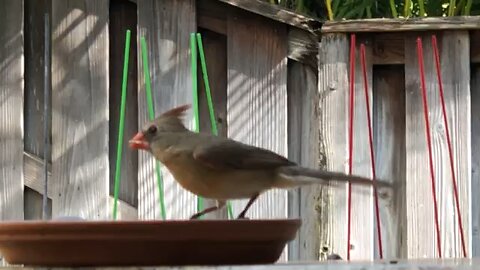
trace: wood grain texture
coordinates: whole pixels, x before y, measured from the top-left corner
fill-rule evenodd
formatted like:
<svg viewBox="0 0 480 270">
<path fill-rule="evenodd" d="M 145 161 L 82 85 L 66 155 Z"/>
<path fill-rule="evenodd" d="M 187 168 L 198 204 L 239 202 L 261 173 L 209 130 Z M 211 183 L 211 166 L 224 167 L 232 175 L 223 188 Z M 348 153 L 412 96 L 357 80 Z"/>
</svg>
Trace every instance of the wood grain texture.
<svg viewBox="0 0 480 270">
<path fill-rule="evenodd" d="M 241 142 L 266 148 L 284 156 L 288 156 L 287 141 L 287 47 L 284 41 L 287 35 L 286 26 L 279 24 L 273 24 L 266 19 L 256 15 L 246 13 L 241 17 L 230 17 L 228 21 L 228 68 L 227 107 L 228 137 Z M 282 190 L 273 190 L 265 193 L 253 204 L 246 216 L 254 218 L 282 218 L 287 217 L 287 192 Z M 241 200 L 232 202 L 234 215 L 238 215 L 246 204 L 248 200 Z"/>
<path fill-rule="evenodd" d="M 315 69 L 319 68 L 318 67 L 318 37 L 304 30 L 299 29 L 294 27 L 288 27 L 288 56 L 289 58 L 308 65 Z"/>
<path fill-rule="evenodd" d="M 25 152 L 24 155 L 23 169 L 24 173 L 24 182 L 26 187 L 28 187 L 41 194 L 43 194 L 44 186 L 44 160 L 35 155 Z M 55 184 L 48 180 L 48 193 L 47 195 L 51 200 L 55 195 L 53 188 Z M 52 176 L 51 171 L 51 162 L 48 166 L 48 176 L 50 180 Z"/>
<path fill-rule="evenodd" d="M 472 65 L 472 70 L 471 74 L 472 78 L 471 101 L 471 130 L 472 176 L 471 194 L 472 206 L 472 252 L 471 256 L 476 257 L 480 256 L 480 197 L 477 195 L 480 191 L 480 64 Z"/>
<path fill-rule="evenodd" d="M 397 190 L 393 195 L 392 200 L 379 200 L 380 217 L 384 258 L 390 259 L 406 257 L 406 224 L 407 218 L 405 210 L 405 145 L 405 84 L 404 69 L 403 65 L 393 65 L 389 66 L 378 66 L 373 69 L 374 78 L 373 93 L 373 121 L 375 154 L 377 178 L 392 182 Z M 377 240 L 375 237 L 376 249 L 378 251 Z"/>
<path fill-rule="evenodd" d="M 370 149 L 367 120 L 367 113 L 372 117 L 372 96 L 372 78 L 373 74 L 372 65 L 372 52 L 371 40 L 365 39 L 357 38 L 355 77 L 355 105 L 353 124 L 353 151 L 352 174 L 372 178 L 371 165 Z M 351 230 L 351 259 L 364 259 L 368 260 L 374 258 L 374 237 L 376 234 L 376 228 L 373 201 L 373 188 L 366 186 L 358 186 L 352 185 Z M 365 43 L 366 53 L 366 67 L 368 88 L 369 108 L 366 107 L 363 72 L 361 64 L 360 47 L 360 43 Z M 349 107 L 345 107 L 348 112 Z M 348 129 L 344 131 L 348 134 Z M 371 228 L 366 231 L 365 228 Z"/>
<path fill-rule="evenodd" d="M 23 203 L 23 174 L 22 165 L 23 161 L 24 131 L 23 113 L 24 105 L 24 68 L 23 64 L 24 52 L 24 34 L 23 30 L 24 22 L 24 8 L 23 1 L 12 0 L 2 1 L 2 7 L 0 10 L 0 43 L 3 44 L 0 50 L 0 147 L 0 195 L 0 220 L 20 220 L 24 218 Z"/>
<path fill-rule="evenodd" d="M 322 29 L 322 33 L 338 33 L 361 32 L 391 32 L 414 31 L 437 30 L 470 30 L 479 29 L 480 21 L 480 16 L 458 16 L 456 17 L 435 17 L 400 19 L 379 18 L 369 19 L 334 21 L 328 21 L 323 24 Z"/>
<path fill-rule="evenodd" d="M 25 191 L 25 196 L 29 196 L 29 198 L 25 198 L 25 210 L 28 207 L 35 207 L 34 211 L 30 211 L 29 213 L 25 212 L 25 218 L 30 217 L 40 217 L 37 215 L 41 215 L 41 211 L 42 199 L 38 200 L 36 195 L 32 194 L 32 192 L 40 194 L 43 194 L 43 160 L 36 156 L 28 153 L 24 153 L 24 164 L 23 169 L 24 171 L 25 187 L 31 190 L 29 191 Z M 129 204 L 119 198 L 118 203 L 118 214 L 117 218 L 120 220 L 130 219 L 131 220 L 137 219 L 137 210 Z M 48 191 L 49 203 L 50 204 L 52 199 L 55 195 L 52 190 L 54 183 L 49 181 Z M 48 177 L 51 178 L 51 163 L 49 166 Z M 110 205 L 113 205 L 113 196 L 109 196 Z M 33 197 L 33 202 L 28 200 Z"/>
<path fill-rule="evenodd" d="M 319 168 L 319 155 L 318 102 L 317 70 L 299 62 L 289 60 L 288 67 L 287 94 L 288 94 L 288 158 L 300 165 L 312 168 Z M 291 218 L 302 218 L 302 224 L 295 240 L 289 243 L 289 261 L 302 260 L 306 260 L 313 261 L 318 260 L 320 247 L 318 232 L 318 228 L 322 222 L 322 218 L 317 211 L 318 205 L 321 200 L 319 196 L 322 191 L 322 186 L 309 186 L 290 190 L 288 193 L 288 216 Z"/>
<path fill-rule="evenodd" d="M 217 126 L 218 136 L 227 137 L 228 133 L 227 120 L 227 40 L 226 36 L 207 30 L 199 30 L 202 36 L 202 40 L 206 62 L 210 88 L 211 96 L 213 104 L 215 118 L 215 122 Z M 198 69 L 198 93 L 200 120 L 200 132 L 212 133 L 212 128 L 203 76 L 201 66 Z M 209 218 L 227 219 L 227 208 L 223 208 L 222 210 L 213 212 L 205 215 L 205 218 Z M 204 199 L 204 208 L 210 207 L 216 205 L 216 201 Z"/>
<path fill-rule="evenodd" d="M 65 1 L 53 0 L 52 5 L 52 165 L 52 177 L 51 181 L 55 182 L 53 204 L 52 217 L 73 215 L 89 219 L 106 219 L 111 213 L 111 209 L 108 204 L 109 161 L 108 152 L 108 55 L 108 2 L 96 0 L 85 0 Z"/>
<path fill-rule="evenodd" d="M 124 201 L 119 199 L 118 202 L 118 211 L 117 216 L 118 220 L 138 220 L 138 210 L 134 207 L 128 203 Z M 114 198 L 113 196 L 109 196 L 109 201 L 110 205 L 114 205 Z"/>
<path fill-rule="evenodd" d="M 292 26 L 302 29 L 315 34 L 319 34 L 321 29 L 322 24 L 319 20 L 300 14 L 294 12 L 284 8 L 278 5 L 272 4 L 265 1 L 255 0 L 251 0 L 247 1 L 243 0 L 219 0 L 219 1 L 227 4 L 264 17 Z"/>
<path fill-rule="evenodd" d="M 220 34 L 227 35 L 227 18 L 232 9 L 233 8 L 229 5 L 216 0 L 197 0 L 196 3 L 198 26 Z"/>
<path fill-rule="evenodd" d="M 109 16 L 109 82 L 109 146 L 110 170 L 109 193 L 112 197 L 114 195 L 116 162 L 121 99 L 125 41 L 126 29 L 131 30 L 130 53 L 128 71 L 128 77 L 125 116 L 124 136 L 123 145 L 119 194 L 118 198 L 126 202 L 135 207 L 138 205 L 138 182 L 137 178 L 138 170 L 138 153 L 129 149 L 128 142 L 130 138 L 138 129 L 138 114 L 137 99 L 138 87 L 137 56 L 136 32 L 137 24 L 137 6 L 132 2 L 125 0 L 116 0 L 110 1 Z"/>
<path fill-rule="evenodd" d="M 25 220 L 42 220 L 42 210 L 43 212 L 42 205 L 43 195 L 35 190 L 30 188 L 26 186 L 24 189 L 24 202 Z M 48 199 L 47 204 L 47 219 L 51 218 L 52 203 L 51 199 Z"/>
<path fill-rule="evenodd" d="M 374 65 L 383 65 L 400 64 L 404 64 L 404 33 L 374 33 L 370 35 L 372 42 L 372 61 Z"/>
<path fill-rule="evenodd" d="M 348 138 L 347 134 L 348 120 L 348 69 L 349 41 L 346 35 L 340 34 L 327 34 L 322 37 L 319 49 L 318 89 L 320 97 L 319 103 L 320 117 L 320 151 L 325 163 L 325 169 L 332 171 L 347 172 L 348 152 Z M 323 219 L 318 230 L 320 239 L 320 247 L 325 255 L 332 253 L 339 254 L 342 258 L 346 258 L 347 250 L 347 232 L 346 228 L 347 218 L 347 186 L 345 185 L 340 188 L 328 188 L 321 196 L 321 202 L 319 206 L 320 217 Z"/>
<path fill-rule="evenodd" d="M 155 114 L 158 115 L 176 106 L 192 102 L 192 89 L 190 39 L 190 33 L 196 32 L 196 14 L 194 0 L 175 0 L 138 1 L 138 32 L 137 45 L 140 49 L 140 37 L 145 37 L 147 42 L 150 74 L 151 78 L 152 93 L 154 100 Z M 139 170 L 138 174 L 139 188 L 139 219 L 153 219 L 160 218 L 159 196 L 155 171 L 155 163 L 151 155 L 139 150 Z M 167 169 L 162 165 L 162 171 L 164 183 L 166 215 L 167 219 L 181 219 L 188 218 L 196 212 L 196 196 L 183 189 L 173 178 Z M 147 113 L 143 64 L 139 57 L 138 66 L 139 75 L 138 94 L 138 124 L 141 129 L 147 120 Z M 193 128 L 193 117 L 192 110 L 189 110 L 185 117 L 185 123 L 188 127 Z"/>
<path fill-rule="evenodd" d="M 321 125 L 320 129 L 322 144 L 321 152 L 325 155 L 326 169 L 333 171 L 348 172 L 349 101 L 350 93 L 349 86 L 349 37 L 343 34 L 329 34 L 324 36 L 321 43 L 319 71 L 319 91 L 321 95 L 320 105 L 321 115 Z M 372 116 L 373 97 L 372 92 L 372 51 L 371 40 L 367 38 L 357 38 L 357 42 L 355 74 L 355 94 L 354 98 L 355 104 L 353 124 L 353 151 L 352 174 L 372 178 L 370 150 L 368 137 L 367 112 Z M 371 187 L 352 185 L 351 232 L 350 260 L 369 260 L 377 256 L 375 249 L 376 231 L 373 195 L 373 191 Z M 320 230 L 320 240 L 323 255 L 335 253 L 347 259 L 348 203 L 348 186 L 343 184 L 322 194 L 323 203 L 321 207 L 322 217 L 327 220 Z M 360 59 L 360 43 L 366 44 L 366 69 L 367 75 L 369 106 L 367 111 L 363 76 Z"/>
<path fill-rule="evenodd" d="M 44 39 L 45 29 L 44 14 L 48 12 L 51 23 L 51 5 L 50 1 L 43 0 L 39 1 L 33 0 L 24 0 L 25 32 L 25 56 L 24 60 L 25 68 L 25 91 L 24 108 L 25 117 L 24 121 L 25 135 L 25 142 L 24 147 L 26 152 L 34 154 L 35 156 L 45 158 L 44 148 L 45 142 L 44 127 L 45 123 L 44 102 L 44 65 L 45 61 L 44 54 L 45 44 Z M 26 187 L 24 192 L 25 212 L 25 219 L 41 219 L 42 211 L 42 198 L 34 191 L 28 189 L 27 175 L 29 171 L 24 170 Z M 44 178 L 43 167 L 35 174 L 30 174 L 29 176 L 39 177 L 35 180 L 41 185 L 41 189 L 43 189 Z M 46 158 L 51 164 L 51 148 L 50 146 Z M 48 123 L 51 123 L 51 106 L 48 107 Z M 48 139 L 51 143 L 51 132 Z M 24 160 L 24 169 L 27 162 Z"/>
<path fill-rule="evenodd" d="M 405 43 L 406 111 L 406 173 L 407 231 L 408 258 L 429 258 L 438 256 L 436 247 L 433 205 L 430 178 L 428 152 L 425 132 L 425 122 L 421 94 L 420 81 L 416 51 L 416 36 L 412 35 L 407 38 Z M 462 217 L 467 246 L 467 253 L 471 254 L 471 244 L 470 193 L 469 189 L 471 182 L 471 143 L 470 134 L 471 130 L 469 40 L 467 31 L 445 31 L 438 38 L 445 99 L 454 158 Z M 426 33 L 422 36 L 424 49 L 427 95 L 432 143 L 432 148 L 441 233 L 442 253 L 443 257 L 461 257 L 462 253 L 453 191 L 449 157 L 437 82 L 431 44 L 431 33 Z"/>
<path fill-rule="evenodd" d="M 197 3 L 198 21 L 198 25 L 203 28 L 213 31 L 220 34 L 227 35 L 227 17 L 232 16 L 242 16 L 245 12 L 244 10 L 233 5 L 228 4 L 224 2 L 215 0 L 198 0 Z M 319 37 L 315 34 L 301 27 L 298 27 L 285 23 L 288 28 L 288 34 L 287 38 L 288 46 L 288 58 L 307 64 L 317 69 L 317 63 L 318 41 Z M 270 22 L 276 22 L 273 18 Z"/>
<path fill-rule="evenodd" d="M 44 158 L 44 59 L 44 12 L 51 12 L 50 2 L 46 0 L 24 0 L 25 10 L 25 16 L 26 20 L 25 25 L 25 112 L 25 151 L 40 157 Z M 51 107 L 48 115 L 51 117 Z M 51 162 L 51 156 L 49 153 L 48 157 Z M 39 176 L 43 179 L 43 175 Z M 48 121 L 51 123 L 51 119 Z"/>
</svg>

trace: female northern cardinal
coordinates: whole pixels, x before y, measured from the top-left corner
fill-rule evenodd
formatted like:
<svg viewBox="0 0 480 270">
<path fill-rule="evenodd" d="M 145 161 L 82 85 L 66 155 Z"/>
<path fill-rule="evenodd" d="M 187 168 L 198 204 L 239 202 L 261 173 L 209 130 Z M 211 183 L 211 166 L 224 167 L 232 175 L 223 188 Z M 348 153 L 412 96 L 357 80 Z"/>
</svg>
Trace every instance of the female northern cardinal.
<svg viewBox="0 0 480 270">
<path fill-rule="evenodd" d="M 129 141 L 130 147 L 134 149 L 143 149 L 153 154 L 155 158 L 165 165 L 179 184 L 187 190 L 199 196 L 217 201 L 217 206 L 211 207 L 193 215 L 191 219 L 197 218 L 207 213 L 220 209 L 225 206 L 226 200 L 239 199 L 250 199 L 244 210 L 240 214 L 237 218 L 244 218 L 248 209 L 261 193 L 273 188 L 290 188 L 308 184 L 324 183 L 337 180 L 360 184 L 372 185 L 373 181 L 367 178 L 301 167 L 286 158 L 266 149 L 244 144 L 233 140 L 205 133 L 198 133 L 188 130 L 184 125 L 181 118 L 190 105 L 184 105 L 172 109 L 164 113 L 149 123 Z M 390 186 L 390 184 L 377 180 L 377 186 Z"/>
</svg>

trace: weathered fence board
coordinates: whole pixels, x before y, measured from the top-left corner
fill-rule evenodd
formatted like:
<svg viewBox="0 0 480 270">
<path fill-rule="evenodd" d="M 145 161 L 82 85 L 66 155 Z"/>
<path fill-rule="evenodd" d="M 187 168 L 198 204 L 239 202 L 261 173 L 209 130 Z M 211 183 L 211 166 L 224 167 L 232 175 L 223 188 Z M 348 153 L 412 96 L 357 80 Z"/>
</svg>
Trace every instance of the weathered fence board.
<svg viewBox="0 0 480 270">
<path fill-rule="evenodd" d="M 325 158 L 327 170 L 342 172 L 347 172 L 348 150 L 347 151 L 348 139 L 347 133 L 348 121 L 348 110 L 346 109 L 348 105 L 348 68 L 349 42 L 346 35 L 329 34 L 323 36 L 320 44 L 319 53 L 319 75 L 318 79 L 320 99 L 319 102 L 320 116 L 320 128 L 321 148 Z M 323 194 L 322 201 L 320 207 L 321 216 L 326 218 L 320 225 L 320 246 L 327 253 L 336 253 L 345 259 L 347 252 L 347 231 L 346 227 L 347 219 L 347 186 L 332 188 Z"/>
<path fill-rule="evenodd" d="M 43 217 L 43 212 L 42 205 L 43 195 L 40 193 L 26 186 L 25 191 L 24 212 L 25 210 L 24 216 L 24 220 L 41 220 Z M 51 206 L 52 200 L 48 198 L 47 203 L 47 219 L 51 219 Z"/>
<path fill-rule="evenodd" d="M 2 1 L 2 7 L 0 10 L 0 43 L 2 46 L 0 53 L 0 138 L 0 185 L 0 220 L 15 220 L 24 218 L 23 203 L 23 166 L 21 165 L 23 161 L 23 150 L 24 146 L 23 133 L 24 76 L 23 60 L 24 56 L 24 41 L 23 22 L 24 16 L 23 5 L 23 1 L 13 0 Z"/>
<path fill-rule="evenodd" d="M 319 85 L 319 90 L 321 94 L 321 129 L 327 168 L 329 170 L 344 172 L 348 172 L 348 146 L 350 98 L 349 76 L 349 36 L 332 34 L 322 38 L 320 54 Z M 360 59 L 360 43 L 366 43 L 366 65 L 369 105 L 368 112 L 372 118 L 372 106 L 373 102 L 372 87 L 372 61 L 371 42 L 367 39 L 357 39 L 357 45 L 355 65 L 355 94 L 354 98 L 355 104 L 353 119 L 353 141 L 352 174 L 372 177 L 371 170 L 371 162 L 368 136 L 367 116 L 364 83 Z M 373 206 L 373 189 L 369 187 L 352 185 L 351 202 L 351 216 L 350 259 L 372 259 L 375 254 L 374 241 L 376 233 Z M 322 229 L 321 237 L 322 247 L 327 254 L 331 252 L 339 254 L 342 258 L 347 258 L 348 206 L 348 186 L 335 185 L 334 189 L 325 194 L 325 202 L 322 206 L 328 217 L 328 225 Z"/>
<path fill-rule="evenodd" d="M 471 193 L 472 215 L 471 214 L 472 221 L 472 251 L 471 256 L 476 257 L 480 256 L 480 212 L 478 207 L 480 206 L 480 196 L 478 196 L 480 189 L 480 111 L 480 63 L 473 66 L 471 74 L 472 78 L 471 99 L 471 127 L 472 131 L 471 135 L 472 171 L 471 180 L 472 182 L 470 195 Z"/>
<path fill-rule="evenodd" d="M 312 168 L 318 168 L 319 151 L 318 116 L 318 99 L 317 70 L 308 65 L 295 61 L 289 60 L 288 69 L 287 91 L 288 97 L 288 155 L 291 160 L 296 162 L 301 165 Z M 318 234 L 318 228 L 322 222 L 322 218 L 317 211 L 317 205 L 323 201 L 319 196 L 322 192 L 322 187 L 314 185 L 291 190 L 288 193 L 289 218 L 302 218 L 302 225 L 300 228 L 296 239 L 289 244 L 289 261 L 296 260 L 318 260 L 319 256 L 318 251 L 320 250 L 319 237 L 311 237 Z"/>
<path fill-rule="evenodd" d="M 25 153 L 23 162 L 24 180 L 25 186 L 34 190 L 43 195 L 44 185 L 44 160 L 36 156 L 31 154 Z M 50 198 L 54 198 L 54 192 L 53 188 L 54 184 L 52 181 L 48 181 L 47 192 L 48 192 L 47 196 Z M 48 179 L 51 179 L 52 175 L 51 174 L 51 169 L 52 165 L 51 162 L 48 166 Z"/>
<path fill-rule="evenodd" d="M 406 100 L 406 169 L 407 234 L 408 258 L 438 257 L 436 246 L 436 233 L 434 223 L 434 216 L 427 144 L 416 49 L 416 35 L 412 34 L 405 40 Z M 471 158 L 470 151 L 470 73 L 468 31 L 445 31 L 438 37 L 445 99 L 455 165 L 465 238 L 467 242 L 467 253 L 470 253 L 470 195 L 469 197 Z M 463 257 L 461 246 L 453 190 L 448 151 L 435 67 L 431 42 L 431 33 L 419 35 L 423 38 L 424 60 L 429 111 L 430 131 L 432 142 L 432 149 L 441 235 L 442 257 Z"/>
<path fill-rule="evenodd" d="M 131 32 L 130 51 L 128 71 L 128 77 L 125 114 L 124 139 L 122 143 L 123 147 L 122 156 L 120 184 L 118 198 L 135 207 L 138 205 L 138 183 L 137 179 L 138 163 L 138 153 L 129 149 L 128 142 L 130 138 L 138 129 L 138 117 L 137 78 L 138 74 L 137 69 L 137 54 L 140 50 L 137 49 L 136 39 L 137 17 L 137 6 L 133 3 L 129 1 L 110 1 L 109 18 L 109 76 L 110 80 L 109 87 L 109 150 L 110 164 L 109 168 L 110 172 L 109 191 L 110 195 L 114 196 L 116 162 L 117 154 L 118 132 L 119 127 L 123 69 L 126 31 L 128 28 Z"/>
<path fill-rule="evenodd" d="M 49 1 L 43 0 L 25 0 L 25 17 L 27 18 L 25 26 L 25 119 L 25 151 L 38 157 L 43 158 L 44 154 L 44 63 L 44 12 L 50 12 Z M 49 115 L 52 115 L 50 110 Z"/>
<path fill-rule="evenodd" d="M 153 0 L 149 1 L 138 1 L 138 48 L 140 48 L 140 38 L 145 37 L 147 42 L 150 76 L 156 116 L 175 106 L 192 103 L 192 88 L 190 42 L 190 33 L 196 32 L 196 17 L 194 1 L 190 0 L 168 1 Z M 139 188 L 139 219 L 152 219 L 160 217 L 159 196 L 155 171 L 155 163 L 151 155 L 143 151 L 139 151 L 139 170 L 138 174 Z M 183 189 L 173 178 L 165 167 L 161 165 L 164 183 L 166 215 L 167 219 L 188 218 L 196 212 L 196 196 Z M 143 127 L 148 118 L 146 102 L 143 62 L 140 57 L 138 63 L 139 76 L 138 85 L 138 102 L 139 128 Z M 193 113 L 190 109 L 184 118 L 187 126 L 193 128 Z"/>
<path fill-rule="evenodd" d="M 308 18 L 291 12 L 289 16 L 284 15 L 285 10 L 278 11 L 275 6 L 259 2 L 255 3 L 251 1 L 245 1 L 245 3 L 235 3 L 240 5 L 240 10 L 233 3 L 233 1 L 203 0 L 196 1 L 198 15 L 198 26 L 222 34 L 227 35 L 227 18 L 230 16 L 243 16 L 244 12 L 241 6 L 245 6 L 253 5 L 247 9 L 263 8 L 267 5 L 267 10 L 258 10 L 263 15 L 275 21 L 279 21 L 285 23 L 288 27 L 288 35 L 287 40 L 282 42 L 288 42 L 288 58 L 299 62 L 308 64 L 316 68 L 317 66 L 316 56 L 318 53 L 318 34 L 320 26 L 317 22 L 313 22 L 312 18 Z M 272 15 L 272 12 L 277 12 L 277 15 Z M 304 23 L 299 22 L 304 21 Z"/>
<path fill-rule="evenodd" d="M 108 217 L 112 211 L 108 205 L 108 182 L 109 178 L 108 159 L 108 23 L 108 2 L 96 0 L 61 1 L 53 0 L 52 5 L 52 161 L 52 181 L 55 183 L 52 216 L 73 215 L 91 219 L 103 219 Z"/>
<path fill-rule="evenodd" d="M 51 22 L 51 2 L 44 0 L 39 1 L 35 0 L 24 0 L 25 32 L 25 56 L 24 60 L 25 70 L 25 96 L 24 100 L 25 104 L 24 117 L 25 127 L 24 162 L 25 169 L 28 157 L 45 158 L 44 148 L 45 140 L 44 129 L 45 121 L 44 104 L 44 65 L 45 61 L 44 56 L 45 43 L 44 39 L 45 29 L 44 17 L 45 13 L 49 14 L 49 18 Z M 33 182 L 40 184 L 39 189 L 43 191 L 39 194 L 43 194 L 44 173 L 42 168 L 36 175 L 30 174 L 24 169 L 25 197 L 25 219 L 41 218 L 42 214 L 42 196 L 37 196 L 36 190 L 30 190 L 32 182 L 27 180 L 34 180 L 28 176 L 38 177 Z M 51 124 L 51 106 L 48 106 L 48 120 Z M 51 163 L 51 147 L 47 154 L 47 158 Z M 51 200 L 47 210 L 51 212 Z M 49 134 L 49 142 L 52 138 Z"/>
<path fill-rule="evenodd" d="M 405 39 L 409 34 L 409 32 L 372 32 L 370 33 L 361 33 L 362 36 L 367 36 L 371 38 L 372 42 L 373 57 L 372 61 L 374 65 L 384 65 L 405 64 Z M 470 56 L 469 61 L 472 63 L 480 63 L 480 30 L 469 30 L 470 38 Z M 290 43 L 294 43 L 294 41 L 289 41 Z"/>
<path fill-rule="evenodd" d="M 371 45 L 370 40 L 366 39 L 357 38 L 355 69 L 355 94 L 354 98 L 355 104 L 353 120 L 353 135 L 352 174 L 372 178 L 369 138 L 367 120 L 367 113 L 372 117 L 372 76 Z M 374 255 L 374 236 L 376 232 L 374 220 L 373 201 L 373 189 L 369 186 L 352 185 L 351 192 L 351 259 L 373 259 Z M 366 105 L 363 72 L 361 65 L 360 43 L 366 43 L 365 52 L 369 104 L 368 111 Z M 349 87 L 343 90 L 349 92 Z M 347 106 L 347 110 L 351 109 Z M 367 230 L 364 228 L 371 228 Z"/>
<path fill-rule="evenodd" d="M 319 33 L 322 25 L 320 22 L 310 17 L 307 17 L 301 14 L 299 14 L 283 8 L 277 5 L 272 5 L 268 3 L 261 1 L 249 1 L 227 0 L 219 0 L 219 1 L 239 8 L 249 12 L 259 14 L 267 18 L 281 22 L 285 24 L 293 26 L 307 31 L 313 33 Z M 269 20 L 265 20 L 266 22 Z"/>
<path fill-rule="evenodd" d="M 264 147 L 286 157 L 287 153 L 287 47 L 285 42 L 287 34 L 285 25 L 274 24 L 261 17 L 245 14 L 245 17 L 228 17 L 228 72 L 227 105 L 228 137 L 249 144 Z M 273 190 L 265 193 L 253 204 L 247 215 L 254 218 L 283 218 L 287 216 L 287 192 L 282 190 Z M 245 206 L 248 200 L 241 200 L 232 202 L 234 215 L 238 215 Z"/>
<path fill-rule="evenodd" d="M 373 69 L 374 78 L 373 85 L 374 92 L 373 101 L 373 121 L 376 170 L 378 179 L 390 181 L 394 184 L 396 191 L 389 200 L 379 200 L 380 217 L 384 258 L 396 258 L 405 257 L 406 253 L 406 245 L 405 241 L 406 233 L 406 221 L 407 217 L 405 211 L 405 147 L 405 79 L 403 66 L 399 65 L 394 65 L 390 66 L 378 66 Z M 376 237 L 375 244 L 378 241 Z"/>
<path fill-rule="evenodd" d="M 456 17 L 438 17 L 410 18 L 407 20 L 386 18 L 359 19 L 335 21 L 331 22 L 327 21 L 322 27 L 322 33 L 328 33 L 333 32 L 338 33 L 342 32 L 346 33 L 353 32 L 394 32 L 417 31 L 426 31 L 430 30 L 434 31 L 439 30 L 463 30 L 478 29 L 480 22 L 480 16 L 458 16 Z"/>
</svg>

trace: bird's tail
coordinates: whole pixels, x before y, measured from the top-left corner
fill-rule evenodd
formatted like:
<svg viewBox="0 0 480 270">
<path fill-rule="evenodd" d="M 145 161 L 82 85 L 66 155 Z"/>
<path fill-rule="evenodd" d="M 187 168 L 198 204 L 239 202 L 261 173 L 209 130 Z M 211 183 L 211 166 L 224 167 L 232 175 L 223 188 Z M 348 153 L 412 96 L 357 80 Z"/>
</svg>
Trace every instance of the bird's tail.
<svg viewBox="0 0 480 270">
<path fill-rule="evenodd" d="M 376 186 L 380 188 L 384 187 L 385 188 L 392 187 L 392 184 L 383 180 L 376 180 L 375 182 L 370 178 L 353 175 L 348 175 L 343 173 L 328 171 L 312 169 L 299 166 L 288 166 L 284 167 L 280 167 L 278 172 L 279 178 L 277 182 L 277 188 L 288 188 L 311 184 L 326 184 L 333 181 L 344 182 L 349 182 L 353 184 L 366 185 L 373 186 L 376 182 Z"/>
</svg>

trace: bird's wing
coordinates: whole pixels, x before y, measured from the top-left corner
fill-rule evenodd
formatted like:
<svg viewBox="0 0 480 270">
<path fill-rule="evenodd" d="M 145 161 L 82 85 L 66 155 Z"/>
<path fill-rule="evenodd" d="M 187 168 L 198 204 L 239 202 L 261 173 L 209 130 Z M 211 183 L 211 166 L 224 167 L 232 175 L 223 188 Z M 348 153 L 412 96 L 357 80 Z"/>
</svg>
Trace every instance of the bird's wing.
<svg viewBox="0 0 480 270">
<path fill-rule="evenodd" d="M 295 163 L 280 155 L 265 149 L 245 144 L 231 140 L 222 140 L 220 141 L 211 142 L 198 146 L 193 153 L 193 157 L 205 165 L 215 169 L 271 169 L 289 165 L 295 165 Z"/>
</svg>

